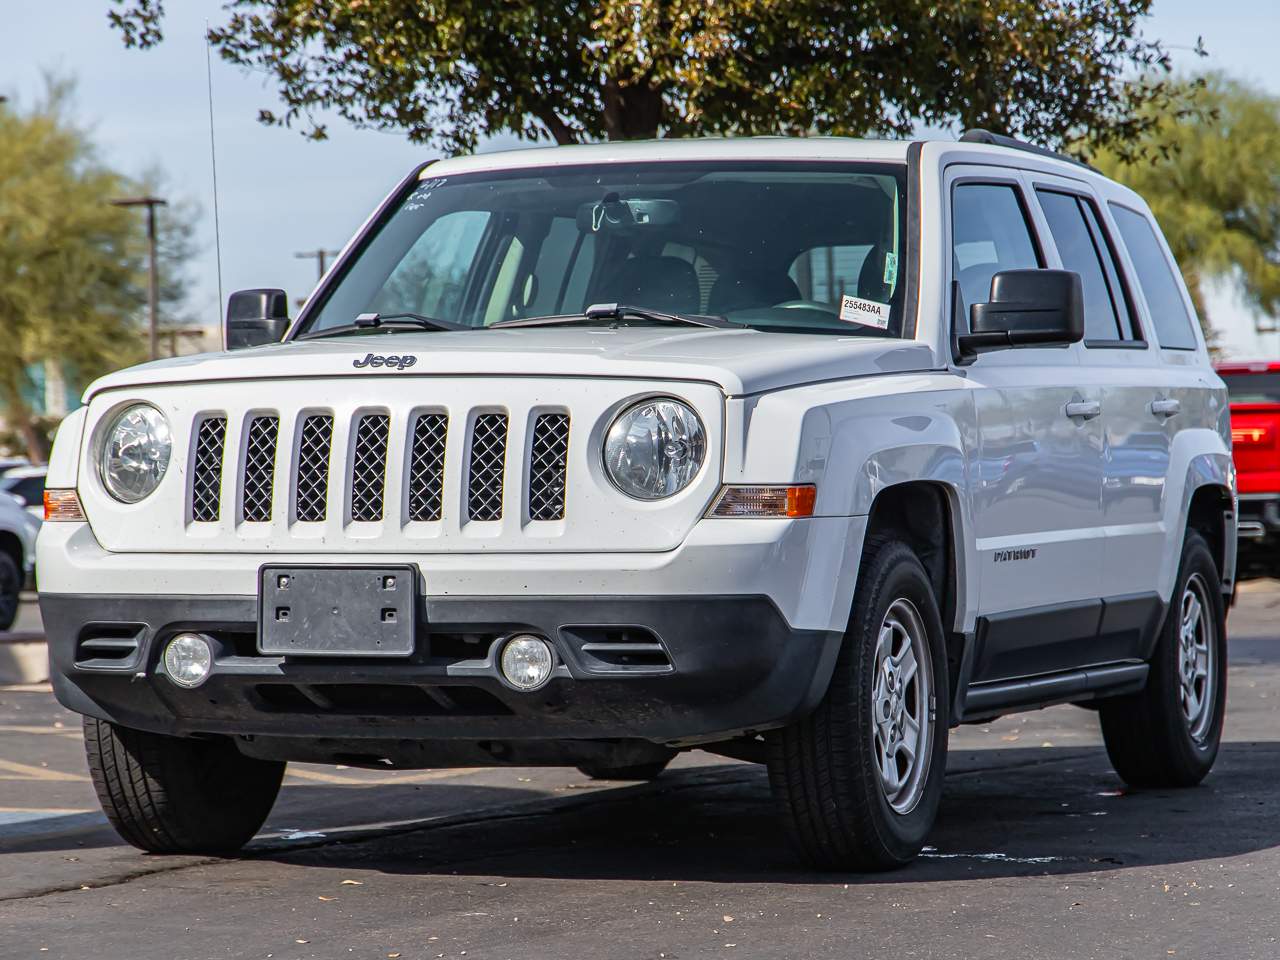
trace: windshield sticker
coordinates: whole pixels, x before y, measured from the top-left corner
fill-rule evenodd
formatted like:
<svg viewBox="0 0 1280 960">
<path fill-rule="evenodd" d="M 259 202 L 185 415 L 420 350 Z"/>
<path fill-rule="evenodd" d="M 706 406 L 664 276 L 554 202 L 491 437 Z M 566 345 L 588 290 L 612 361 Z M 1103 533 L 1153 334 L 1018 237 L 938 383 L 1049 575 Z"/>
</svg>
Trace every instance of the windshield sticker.
<svg viewBox="0 0 1280 960">
<path fill-rule="evenodd" d="M 897 277 L 897 255 L 893 252 L 886 252 L 884 266 L 883 283 L 891 288 L 895 285 Z"/>
<path fill-rule="evenodd" d="M 883 330 L 888 329 L 891 305 L 846 295 L 842 297 L 839 315 L 841 321 L 874 327 Z"/>
</svg>

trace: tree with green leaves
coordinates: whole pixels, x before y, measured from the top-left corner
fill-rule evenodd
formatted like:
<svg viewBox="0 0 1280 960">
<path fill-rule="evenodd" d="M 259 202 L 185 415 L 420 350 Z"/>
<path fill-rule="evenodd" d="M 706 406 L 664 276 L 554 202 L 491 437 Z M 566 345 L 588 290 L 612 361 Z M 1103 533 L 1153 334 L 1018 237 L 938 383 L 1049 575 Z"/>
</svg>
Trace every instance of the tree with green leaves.
<svg viewBox="0 0 1280 960">
<path fill-rule="evenodd" d="M 1081 150 L 1132 141 L 1173 105 L 1166 50 L 1139 30 L 1153 0 L 941 0 L 937 2 L 798 0 L 559 0 L 500 3 L 483 0 L 226 0 L 226 21 L 210 30 L 209 38 L 226 60 L 272 76 L 284 109 L 260 111 L 268 124 L 302 124 L 308 136 L 326 136 L 317 114 L 330 110 L 357 125 L 404 131 L 410 139 L 455 153 L 473 150 L 481 138 L 502 134 L 565 143 L 664 136 L 781 134 L 908 135 L 920 124 L 986 128 L 1048 144 L 1078 143 Z M 163 38 L 163 0 L 111 0 L 110 18 L 129 46 L 149 47 Z M 1139 84 L 1126 83 L 1136 72 L 1148 78 Z"/>
<path fill-rule="evenodd" d="M 1207 333 L 1210 326 L 1205 308 L 1204 283 L 1221 277 L 1238 282 L 1247 303 L 1269 316 L 1280 315 L 1280 99 L 1217 73 L 1184 81 L 1183 99 L 1192 107 L 1183 117 L 1163 116 L 1152 110 L 1140 144 L 1142 159 L 1129 159 L 1108 150 L 1094 159 L 1103 172 L 1133 188 L 1146 199 L 1158 219 L 1181 268 Z"/>
<path fill-rule="evenodd" d="M 109 200 L 141 192 L 148 187 L 107 168 L 96 158 L 91 140 L 68 118 L 69 86 L 52 81 L 47 96 L 25 113 L 11 103 L 0 105 L 0 329 L 5 341 L 0 353 L 0 414 L 21 441 L 29 457 L 37 462 L 48 456 L 49 440 L 32 402 L 34 372 L 47 370 L 79 386 L 104 372 L 144 359 L 146 338 L 141 321 L 146 300 L 146 231 L 135 213 L 110 205 Z M 172 312 L 183 296 L 181 265 L 192 251 L 190 224 L 169 216 L 161 222 L 162 303 Z"/>
</svg>

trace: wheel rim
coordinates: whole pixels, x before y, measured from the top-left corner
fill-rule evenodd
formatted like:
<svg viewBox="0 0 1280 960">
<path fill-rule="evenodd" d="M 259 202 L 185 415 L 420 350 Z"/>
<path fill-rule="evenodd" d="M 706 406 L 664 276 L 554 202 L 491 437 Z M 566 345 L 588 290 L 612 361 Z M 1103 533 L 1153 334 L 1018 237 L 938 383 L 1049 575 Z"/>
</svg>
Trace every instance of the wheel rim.
<svg viewBox="0 0 1280 960">
<path fill-rule="evenodd" d="M 1192 574 L 1185 587 L 1180 602 L 1178 648 L 1179 694 L 1181 709 L 1191 737 L 1198 743 L 1204 743 L 1213 720 L 1216 685 L 1216 630 L 1211 618 L 1207 584 L 1199 574 Z"/>
<path fill-rule="evenodd" d="M 16 616 L 20 598 L 20 583 L 4 565 L 0 565 L 0 621 L 9 622 Z"/>
<path fill-rule="evenodd" d="M 877 641 L 872 703 L 873 717 L 873 743 L 881 788 L 891 808 L 899 814 L 909 813 L 919 802 L 930 763 L 932 668 L 926 632 L 919 611 L 909 600 L 900 597 L 891 604 L 882 622 Z"/>
</svg>

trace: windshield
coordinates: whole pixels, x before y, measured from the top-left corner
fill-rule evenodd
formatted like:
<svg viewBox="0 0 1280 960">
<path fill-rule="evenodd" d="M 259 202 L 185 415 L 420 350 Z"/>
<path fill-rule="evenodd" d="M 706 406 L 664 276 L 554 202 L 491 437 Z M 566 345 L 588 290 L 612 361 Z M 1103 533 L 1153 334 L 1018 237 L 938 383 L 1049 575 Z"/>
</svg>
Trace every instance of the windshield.
<svg viewBox="0 0 1280 960">
<path fill-rule="evenodd" d="M 900 337 L 904 297 L 905 165 L 860 163 L 651 163 L 548 168 L 430 178 L 430 170 L 376 229 L 300 329 L 303 334 L 350 326 L 359 314 L 416 315 L 482 329 L 502 321 L 580 313 L 592 304 L 617 303 L 675 314 L 719 316 L 758 329 Z"/>
</svg>

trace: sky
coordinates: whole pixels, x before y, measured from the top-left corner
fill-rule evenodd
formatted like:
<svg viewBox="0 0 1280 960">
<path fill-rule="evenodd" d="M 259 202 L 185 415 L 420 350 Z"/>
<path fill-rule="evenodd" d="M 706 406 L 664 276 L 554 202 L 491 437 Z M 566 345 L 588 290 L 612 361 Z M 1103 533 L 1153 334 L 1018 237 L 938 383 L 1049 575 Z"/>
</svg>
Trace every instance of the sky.
<svg viewBox="0 0 1280 960">
<path fill-rule="evenodd" d="M 169 199 L 194 201 L 203 210 L 196 233 L 201 252 L 191 266 L 192 290 L 187 311 L 198 323 L 219 323 L 204 35 L 205 23 L 223 23 L 223 0 L 179 0 L 167 4 L 166 41 L 149 51 L 126 50 L 105 19 L 110 0 L 0 0 L 0 92 L 22 107 L 38 100 L 48 73 L 78 81 L 73 115 L 90 130 L 108 164 L 135 177 L 157 168 L 166 174 Z M 396 133 L 354 129 L 339 118 L 329 121 L 329 141 L 315 143 L 293 130 L 262 126 L 255 120 L 259 109 L 279 106 L 274 91 L 263 77 L 224 63 L 215 56 L 212 63 L 223 292 L 252 287 L 283 287 L 294 298 L 305 296 L 316 283 L 316 261 L 296 258 L 296 252 L 341 248 L 381 199 L 412 167 L 436 154 Z M 1280 10 L 1275 0 L 1237 0 L 1208 4 L 1201 0 L 1156 0 L 1143 32 L 1166 43 L 1179 69 L 1219 69 L 1280 96 L 1280 58 L 1274 53 Z M 1207 308 L 1227 356 L 1280 356 L 1280 333 L 1255 334 L 1255 318 L 1227 283 L 1209 294 Z M 1190 51 L 1201 36 L 1210 56 L 1200 60 Z M 486 144 L 486 149 L 510 148 L 513 141 Z"/>
</svg>

